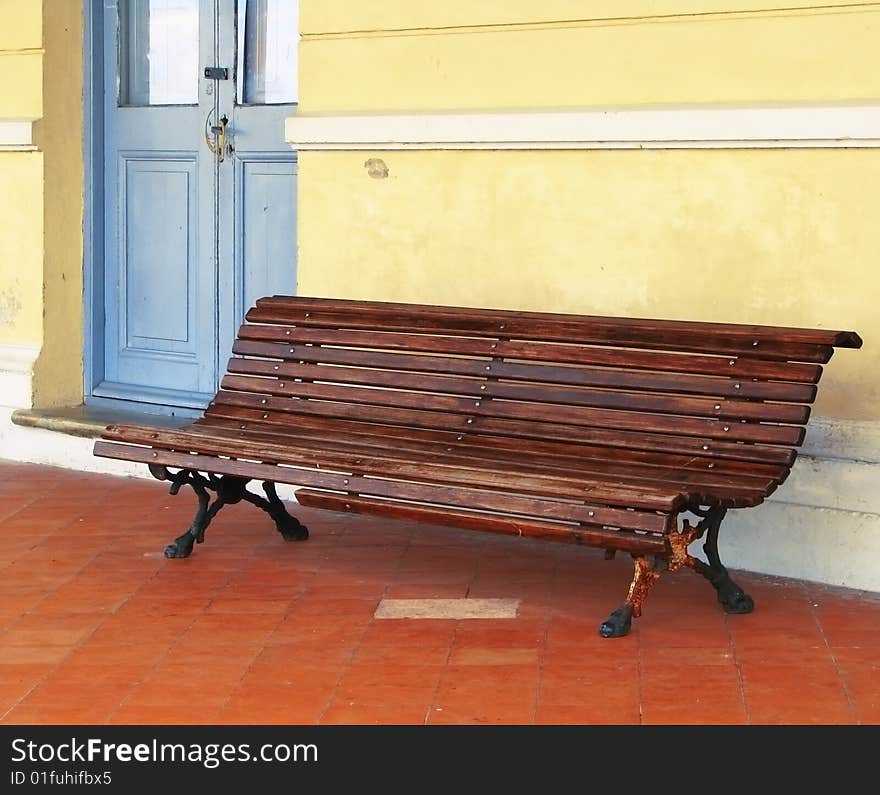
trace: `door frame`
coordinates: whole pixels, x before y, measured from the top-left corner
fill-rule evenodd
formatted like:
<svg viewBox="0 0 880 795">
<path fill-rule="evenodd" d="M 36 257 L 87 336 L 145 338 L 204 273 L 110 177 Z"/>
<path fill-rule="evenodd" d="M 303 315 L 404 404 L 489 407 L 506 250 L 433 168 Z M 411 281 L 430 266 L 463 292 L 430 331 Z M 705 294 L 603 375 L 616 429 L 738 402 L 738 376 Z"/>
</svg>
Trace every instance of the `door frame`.
<svg viewBox="0 0 880 795">
<path fill-rule="evenodd" d="M 84 201 L 83 239 L 83 297 L 84 301 L 83 400 L 87 405 L 102 399 L 92 397 L 93 389 L 101 380 L 104 370 L 104 347 L 96 337 L 96 333 L 103 335 L 104 319 L 104 290 L 103 157 L 104 153 L 103 136 L 103 0 L 83 0 L 83 92 L 84 98 L 83 129 Z"/>
</svg>

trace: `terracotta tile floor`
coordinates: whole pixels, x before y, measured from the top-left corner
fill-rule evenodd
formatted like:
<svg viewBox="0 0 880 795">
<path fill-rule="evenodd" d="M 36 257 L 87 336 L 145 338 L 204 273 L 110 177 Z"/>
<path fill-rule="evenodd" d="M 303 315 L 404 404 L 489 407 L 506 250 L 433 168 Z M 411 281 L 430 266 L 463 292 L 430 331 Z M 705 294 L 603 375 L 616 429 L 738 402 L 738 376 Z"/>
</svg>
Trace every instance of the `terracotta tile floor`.
<svg viewBox="0 0 880 795">
<path fill-rule="evenodd" d="M 708 584 L 688 571 L 665 576 L 649 596 L 644 616 L 625 639 L 602 640 L 596 626 L 624 598 L 632 568 L 626 556 L 606 562 L 599 550 L 300 509 L 297 513 L 312 530 L 307 543 L 284 543 L 266 516 L 247 504 L 225 508 L 209 529 L 207 541 L 187 560 L 165 560 L 160 552 L 191 520 L 196 500 L 188 489 L 172 498 L 161 483 L 0 461 L 0 722 L 7 724 L 398 723 L 721 724 L 880 724 L 880 595 L 742 572 L 737 578 L 758 604 L 751 616 L 724 616 Z M 521 599 L 516 619 L 373 619 L 381 598 L 455 598 L 464 596 Z"/>
</svg>

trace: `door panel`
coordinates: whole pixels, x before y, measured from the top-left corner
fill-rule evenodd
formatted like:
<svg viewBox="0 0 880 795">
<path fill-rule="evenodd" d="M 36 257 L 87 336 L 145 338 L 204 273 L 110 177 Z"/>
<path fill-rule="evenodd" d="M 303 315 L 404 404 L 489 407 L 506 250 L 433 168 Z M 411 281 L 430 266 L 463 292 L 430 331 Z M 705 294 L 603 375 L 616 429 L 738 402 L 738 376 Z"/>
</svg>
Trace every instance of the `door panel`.
<svg viewBox="0 0 880 795">
<path fill-rule="evenodd" d="M 125 339 L 119 342 L 123 351 L 157 350 L 195 355 L 195 303 L 191 300 L 196 292 L 195 275 L 197 270 L 196 209 L 196 162 L 194 158 L 176 159 L 169 158 L 139 159 L 122 155 L 124 178 L 120 180 L 121 194 L 122 237 L 120 270 L 123 324 Z"/>
<path fill-rule="evenodd" d="M 239 317 L 262 296 L 274 294 L 291 294 L 295 292 L 296 211 L 295 192 L 296 164 L 291 157 L 288 161 L 259 158 L 251 155 L 251 159 L 237 158 L 238 179 L 236 231 L 238 260 L 236 270 L 242 275 L 240 292 L 242 304 L 237 308 Z"/>
<path fill-rule="evenodd" d="M 221 273 L 230 273 L 230 280 L 220 279 L 221 332 L 220 336 L 221 360 L 224 365 L 245 313 L 258 297 L 275 294 L 294 294 L 296 290 L 296 183 L 297 165 L 295 153 L 291 150 L 283 151 L 277 144 L 274 150 L 264 141 L 262 147 L 242 151 L 239 147 L 243 141 L 258 144 L 240 124 L 241 108 L 236 108 L 232 134 L 235 147 L 234 180 L 230 188 L 234 200 L 221 207 L 220 250 Z M 253 113 L 250 120 L 257 126 L 260 121 L 259 113 Z"/>
</svg>

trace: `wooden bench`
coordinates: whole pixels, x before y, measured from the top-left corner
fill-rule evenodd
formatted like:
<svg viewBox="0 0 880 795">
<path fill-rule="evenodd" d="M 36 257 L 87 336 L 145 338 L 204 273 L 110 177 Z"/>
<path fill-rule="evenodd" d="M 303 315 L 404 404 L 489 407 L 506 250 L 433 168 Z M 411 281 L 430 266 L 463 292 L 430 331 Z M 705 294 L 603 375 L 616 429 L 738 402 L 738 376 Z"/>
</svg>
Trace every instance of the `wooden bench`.
<svg viewBox="0 0 880 795">
<path fill-rule="evenodd" d="M 176 431 L 132 425 L 109 426 L 94 448 L 95 455 L 146 463 L 155 477 L 170 480 L 172 494 L 185 484 L 195 489 L 200 505 L 191 527 L 164 550 L 168 558 L 188 557 L 219 508 L 245 499 L 269 513 L 285 540 L 303 540 L 309 533 L 285 508 L 273 484 L 295 484 L 300 505 L 587 545 L 632 554 L 635 571 L 625 602 L 599 626 L 603 637 L 626 635 L 659 571 L 690 567 L 710 581 L 725 612 L 752 611 L 753 601 L 733 582 L 718 556 L 718 530 L 727 510 L 757 506 L 786 480 L 802 441 L 820 376 L 835 347 L 859 348 L 859 335 L 846 331 L 586 316 L 279 296 L 258 300 L 241 327 L 219 391 L 200 419 Z M 689 554 L 688 545 L 703 537 L 707 563 Z M 265 497 L 245 488 L 250 479 L 262 481 Z"/>
</svg>

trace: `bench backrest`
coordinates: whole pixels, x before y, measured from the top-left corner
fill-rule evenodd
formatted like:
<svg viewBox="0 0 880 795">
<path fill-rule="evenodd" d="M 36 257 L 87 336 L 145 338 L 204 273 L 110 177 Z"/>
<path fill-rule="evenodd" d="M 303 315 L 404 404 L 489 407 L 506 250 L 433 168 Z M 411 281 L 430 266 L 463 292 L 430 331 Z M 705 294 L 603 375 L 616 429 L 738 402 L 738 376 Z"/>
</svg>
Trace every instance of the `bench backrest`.
<svg viewBox="0 0 880 795">
<path fill-rule="evenodd" d="M 861 340 L 855 332 L 662 320 L 648 320 L 281 296 L 260 299 L 241 326 L 221 388 L 200 423 L 295 432 L 297 427 L 349 423 L 352 434 L 380 425 L 390 440 L 419 437 L 521 450 L 524 456 L 542 453 L 603 456 L 616 461 L 674 466 L 686 462 L 783 481 L 802 442 L 821 374 L 835 347 L 860 348 Z"/>
</svg>

